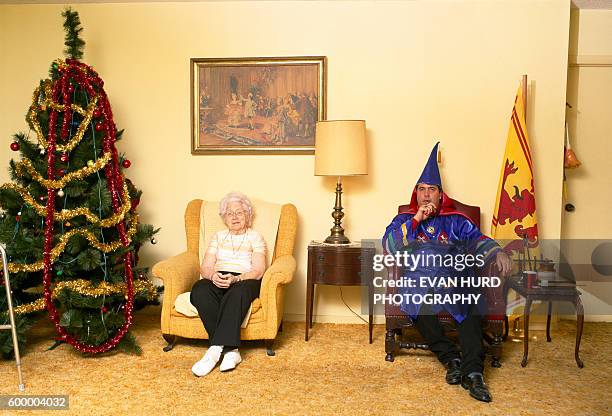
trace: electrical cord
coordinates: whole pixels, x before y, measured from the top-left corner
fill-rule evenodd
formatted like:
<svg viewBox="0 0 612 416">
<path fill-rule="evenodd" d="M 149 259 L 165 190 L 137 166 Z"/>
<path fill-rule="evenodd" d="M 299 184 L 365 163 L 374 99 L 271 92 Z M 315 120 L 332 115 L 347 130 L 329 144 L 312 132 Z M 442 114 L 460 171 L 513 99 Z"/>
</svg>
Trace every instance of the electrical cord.
<svg viewBox="0 0 612 416">
<path fill-rule="evenodd" d="M 347 303 L 344 299 L 343 297 L 342 288 L 343 287 L 339 286 L 341 300 L 350 311 L 362 321 L 367 324 L 369 324 L 369 322 L 365 320 L 362 316 L 356 313 Z"/>
</svg>

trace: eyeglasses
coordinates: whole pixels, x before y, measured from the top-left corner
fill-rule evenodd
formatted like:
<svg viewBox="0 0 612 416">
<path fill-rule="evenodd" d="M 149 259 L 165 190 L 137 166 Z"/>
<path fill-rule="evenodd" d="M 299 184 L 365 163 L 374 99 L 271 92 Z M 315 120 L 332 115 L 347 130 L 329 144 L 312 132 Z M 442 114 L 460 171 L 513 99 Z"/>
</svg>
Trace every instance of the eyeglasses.
<svg viewBox="0 0 612 416">
<path fill-rule="evenodd" d="M 245 216 L 245 212 L 243 211 L 237 211 L 235 212 L 231 211 L 227 211 L 225 214 L 226 217 L 236 217 L 240 218 Z"/>
</svg>

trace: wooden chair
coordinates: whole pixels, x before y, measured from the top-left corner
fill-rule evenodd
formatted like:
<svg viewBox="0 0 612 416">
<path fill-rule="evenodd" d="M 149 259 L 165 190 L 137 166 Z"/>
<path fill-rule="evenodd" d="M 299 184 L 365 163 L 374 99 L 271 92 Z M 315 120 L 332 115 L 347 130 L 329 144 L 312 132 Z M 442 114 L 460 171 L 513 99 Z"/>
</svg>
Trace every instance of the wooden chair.
<svg viewBox="0 0 612 416">
<path fill-rule="evenodd" d="M 390 303 L 385 303 L 386 331 L 385 343 L 386 361 L 393 361 L 400 348 L 413 349 L 430 349 L 416 329 L 410 330 L 414 325 L 412 319 L 401 311 L 400 306 Z M 499 287 L 491 288 L 485 288 L 483 292 L 487 300 L 487 314 L 483 318 L 483 337 L 489 352 L 492 356 L 492 367 L 501 367 L 502 346 L 504 327 L 506 303 L 503 292 L 503 284 Z M 470 206 L 454 200 L 456 210 L 468 216 L 480 229 L 480 208 L 476 206 Z M 444 312 L 437 315 L 446 329 L 452 331 L 456 329 L 454 320 L 450 314 Z M 500 276 L 494 264 L 490 264 L 485 270 L 479 270 L 481 276 Z M 389 279 L 399 280 L 401 278 L 399 269 L 395 266 L 388 268 Z M 406 213 L 409 205 L 401 205 L 398 209 L 398 214 Z M 396 293 L 396 288 L 388 287 L 386 293 L 392 295 Z M 410 332 L 416 333 L 412 339 L 408 338 L 411 342 L 405 341 Z"/>
</svg>

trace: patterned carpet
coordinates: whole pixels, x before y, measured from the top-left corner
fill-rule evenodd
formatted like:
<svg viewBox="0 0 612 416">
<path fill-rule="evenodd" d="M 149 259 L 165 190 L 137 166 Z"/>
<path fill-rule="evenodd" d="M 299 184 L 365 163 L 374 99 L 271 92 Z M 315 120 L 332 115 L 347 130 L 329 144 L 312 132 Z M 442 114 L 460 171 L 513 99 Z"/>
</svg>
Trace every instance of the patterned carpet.
<svg viewBox="0 0 612 416">
<path fill-rule="evenodd" d="M 612 323 L 585 323 L 581 354 L 586 367 L 578 369 L 574 360 L 574 325 L 570 322 L 561 322 L 558 329 L 552 332 L 552 343 L 547 343 L 542 333 L 536 331 L 537 340 L 530 342 L 530 358 L 527 368 L 521 368 L 522 344 L 508 341 L 504 345 L 503 368 L 494 369 L 487 365 L 485 376 L 493 396 L 493 403 L 486 404 L 475 401 L 459 386 L 450 386 L 444 383 L 444 369 L 429 352 L 405 352 L 392 363 L 384 361 L 384 326 L 375 326 L 374 343 L 368 345 L 366 325 L 314 324 L 309 342 L 304 342 L 304 323 L 286 323 L 277 341 L 275 358 L 266 356 L 262 342 L 249 343 L 242 350 L 243 362 L 234 372 L 220 373 L 216 368 L 208 377 L 196 378 L 190 372 L 191 365 L 200 358 L 206 347 L 205 341 L 183 341 L 167 354 L 162 351 L 164 344 L 159 329 L 159 307 L 148 307 L 136 315 L 134 331 L 143 349 L 142 356 L 116 354 L 99 358 L 83 358 L 66 344 L 47 352 L 53 336 L 53 328 L 46 323 L 38 325 L 31 333 L 28 348 L 22 352 L 22 363 L 26 385 L 26 394 L 69 394 L 70 411 L 36 411 L 35 414 L 123 415 L 268 414 L 446 414 L 459 415 L 492 414 L 503 415 L 558 414 L 607 415 L 612 413 L 610 389 L 612 382 Z M 1 362 L 0 395 L 19 394 L 14 362 Z"/>
</svg>

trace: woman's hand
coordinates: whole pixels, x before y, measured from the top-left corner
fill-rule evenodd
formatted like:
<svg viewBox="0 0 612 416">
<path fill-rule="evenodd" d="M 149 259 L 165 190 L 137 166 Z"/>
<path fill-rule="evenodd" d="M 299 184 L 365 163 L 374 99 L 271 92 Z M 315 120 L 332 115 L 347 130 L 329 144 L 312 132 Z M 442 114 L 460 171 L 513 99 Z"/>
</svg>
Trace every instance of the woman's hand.
<svg viewBox="0 0 612 416">
<path fill-rule="evenodd" d="M 212 281 L 214 285 L 220 288 L 225 289 L 229 287 L 231 283 L 230 279 L 227 278 L 217 272 L 215 272 L 211 277 L 211 281 Z"/>
</svg>

